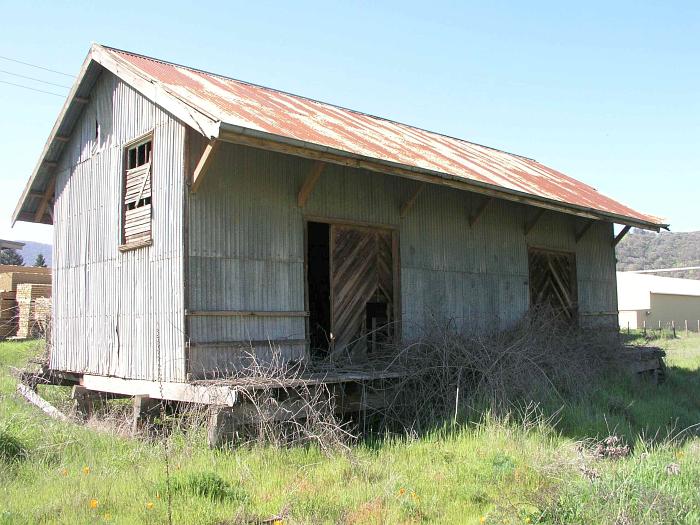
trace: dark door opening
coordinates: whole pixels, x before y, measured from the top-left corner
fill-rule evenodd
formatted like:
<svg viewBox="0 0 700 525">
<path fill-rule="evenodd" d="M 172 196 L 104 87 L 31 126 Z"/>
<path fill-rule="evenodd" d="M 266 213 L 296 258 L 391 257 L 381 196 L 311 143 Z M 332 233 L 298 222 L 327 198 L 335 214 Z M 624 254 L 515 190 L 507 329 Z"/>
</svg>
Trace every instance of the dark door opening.
<svg viewBox="0 0 700 525">
<path fill-rule="evenodd" d="M 330 285 L 330 225 L 326 223 L 307 222 L 307 270 L 309 321 L 309 337 L 311 357 L 317 359 L 325 357 L 329 348 L 331 334 Z"/>
</svg>

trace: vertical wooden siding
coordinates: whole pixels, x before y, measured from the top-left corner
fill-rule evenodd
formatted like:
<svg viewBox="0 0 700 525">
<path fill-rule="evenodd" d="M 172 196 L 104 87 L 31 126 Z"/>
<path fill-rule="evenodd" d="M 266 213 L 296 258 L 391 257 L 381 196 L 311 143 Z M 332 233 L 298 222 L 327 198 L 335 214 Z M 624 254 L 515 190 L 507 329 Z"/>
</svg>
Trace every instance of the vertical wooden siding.
<svg viewBox="0 0 700 525">
<path fill-rule="evenodd" d="M 475 225 L 469 226 L 469 214 L 478 208 L 484 197 L 437 186 L 426 187 L 404 219 L 399 216 L 400 206 L 415 190 L 416 182 L 335 165 L 327 165 L 303 211 L 296 204 L 297 191 L 312 168 L 312 161 L 240 146 L 223 145 L 197 194 L 190 195 L 189 251 L 190 259 L 189 307 L 193 310 L 265 310 L 296 311 L 304 309 L 304 219 L 318 217 L 399 227 L 401 267 L 401 294 L 404 338 L 416 335 L 428 316 L 450 318 L 465 329 L 503 329 L 514 324 L 529 307 L 527 253 L 528 245 L 576 252 L 577 256 L 579 303 L 581 313 L 612 311 L 616 309 L 614 251 L 611 246 L 612 225 L 597 222 L 577 244 L 574 231 L 584 223 L 572 216 L 547 211 L 526 237 L 523 230 L 525 222 L 535 212 L 532 208 L 493 199 Z M 189 319 L 190 341 L 199 345 L 207 342 L 299 338 L 306 336 L 304 318 L 195 317 Z M 192 367 L 198 371 L 235 366 L 239 350 L 200 347 L 191 349 Z M 289 348 L 289 357 L 301 357 L 300 347 Z"/>
<path fill-rule="evenodd" d="M 183 380 L 185 376 L 184 347 L 183 248 L 184 126 L 112 75 L 104 71 L 99 79 L 60 161 L 56 191 L 54 239 L 54 347 L 51 358 L 52 367 L 63 370 L 144 379 Z M 124 144 L 150 130 L 154 131 L 153 202 L 153 245 L 124 253 L 119 253 L 121 212 L 122 148 Z M 159 332 L 161 370 L 157 368 L 156 339 Z M 96 121 L 100 132 L 96 138 Z"/>
</svg>

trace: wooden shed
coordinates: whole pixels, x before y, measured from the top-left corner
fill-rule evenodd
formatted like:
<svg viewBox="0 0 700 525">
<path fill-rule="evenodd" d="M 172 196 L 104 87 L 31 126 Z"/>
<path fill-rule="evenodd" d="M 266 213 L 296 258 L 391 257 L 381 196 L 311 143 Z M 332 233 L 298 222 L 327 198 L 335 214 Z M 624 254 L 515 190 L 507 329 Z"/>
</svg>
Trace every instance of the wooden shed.
<svg viewBox="0 0 700 525">
<path fill-rule="evenodd" d="M 532 159 L 291 94 L 100 45 L 93 44 L 14 213 L 14 220 L 54 224 L 52 369 L 73 373 L 89 389 L 176 399 L 192 391 L 193 379 L 225 376 L 238 369 L 251 350 L 264 360 L 275 348 L 287 360 L 309 360 L 335 354 L 359 361 L 387 341 L 411 340 L 428 316 L 450 319 L 465 329 L 500 330 L 515 324 L 533 304 L 549 303 L 583 326 L 618 327 L 614 245 L 631 226 L 654 230 L 667 227 L 660 219 L 633 210 L 581 183 Z M 613 223 L 626 225 L 616 238 Z"/>
</svg>

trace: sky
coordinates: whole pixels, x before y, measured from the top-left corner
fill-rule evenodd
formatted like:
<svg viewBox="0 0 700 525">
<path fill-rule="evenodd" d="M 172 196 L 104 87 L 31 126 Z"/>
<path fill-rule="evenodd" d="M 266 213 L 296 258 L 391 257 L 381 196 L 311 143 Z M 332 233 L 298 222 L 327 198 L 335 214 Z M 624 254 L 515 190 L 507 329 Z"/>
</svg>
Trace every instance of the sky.
<svg viewBox="0 0 700 525">
<path fill-rule="evenodd" d="M 262 2 L 109 2 L 0 2 L 0 140 L 0 238 L 51 242 L 51 227 L 18 222 L 11 230 L 11 215 L 61 108 L 69 89 L 18 77 L 22 75 L 69 87 L 73 78 L 9 61 L 7 57 L 73 75 L 77 73 L 92 41 L 299 94 L 531 157 L 582 181 L 637 210 L 666 218 L 674 232 L 700 230 L 700 5 L 699 1 L 475 2 Z M 6 84 L 6 81 L 63 95 L 55 96 Z"/>
</svg>

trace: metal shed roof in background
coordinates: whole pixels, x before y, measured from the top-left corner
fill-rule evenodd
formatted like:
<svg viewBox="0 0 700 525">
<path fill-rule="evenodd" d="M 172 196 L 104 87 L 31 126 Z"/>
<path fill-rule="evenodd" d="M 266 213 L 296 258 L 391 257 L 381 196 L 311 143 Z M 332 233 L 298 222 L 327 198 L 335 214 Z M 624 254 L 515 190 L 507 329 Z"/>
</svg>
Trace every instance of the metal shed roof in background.
<svg viewBox="0 0 700 525">
<path fill-rule="evenodd" d="M 120 77 L 144 80 L 175 99 L 189 111 L 193 110 L 208 122 L 218 123 L 219 131 L 226 127 L 286 141 L 322 148 L 413 170 L 511 194 L 526 196 L 580 210 L 591 211 L 599 218 L 656 229 L 667 226 L 662 219 L 636 211 L 621 203 L 598 192 L 592 187 L 528 158 L 381 118 L 268 88 L 116 49 L 94 45 L 88 58 L 93 56 Z M 215 135 L 206 130 L 212 128 L 199 127 L 201 133 Z"/>
</svg>

